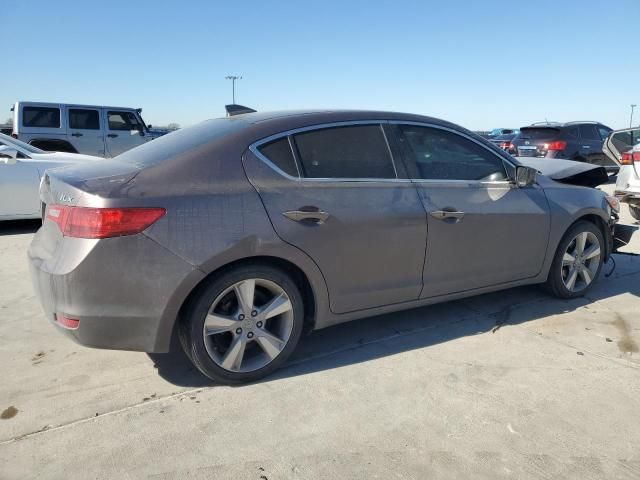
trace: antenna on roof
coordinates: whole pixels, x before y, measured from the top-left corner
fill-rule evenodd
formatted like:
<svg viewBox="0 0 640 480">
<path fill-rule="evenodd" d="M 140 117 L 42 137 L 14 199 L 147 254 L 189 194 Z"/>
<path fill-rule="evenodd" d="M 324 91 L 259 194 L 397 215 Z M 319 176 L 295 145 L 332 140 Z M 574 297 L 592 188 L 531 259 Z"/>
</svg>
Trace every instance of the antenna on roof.
<svg viewBox="0 0 640 480">
<path fill-rule="evenodd" d="M 235 104 L 231 104 L 229 105 L 225 105 L 225 108 L 227 116 L 229 117 L 237 115 L 256 112 L 256 110 L 240 105 Z"/>
</svg>

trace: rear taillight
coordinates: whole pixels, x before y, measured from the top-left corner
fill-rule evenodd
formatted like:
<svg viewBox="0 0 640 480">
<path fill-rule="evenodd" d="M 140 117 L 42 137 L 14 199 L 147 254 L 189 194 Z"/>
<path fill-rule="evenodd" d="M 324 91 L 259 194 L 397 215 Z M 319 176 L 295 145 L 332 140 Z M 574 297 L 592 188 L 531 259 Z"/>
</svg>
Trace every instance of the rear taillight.
<svg viewBox="0 0 640 480">
<path fill-rule="evenodd" d="M 567 147 L 567 142 L 565 141 L 555 141 L 548 144 L 546 144 L 546 149 L 550 151 L 558 151 L 563 150 Z"/>
<path fill-rule="evenodd" d="M 114 237 L 137 234 L 143 231 L 167 213 L 164 208 L 92 208 L 57 205 L 49 205 L 46 210 L 46 218 L 56 223 L 64 236 L 82 238 L 96 239 Z"/>
<path fill-rule="evenodd" d="M 71 318 L 58 312 L 55 316 L 56 322 L 65 328 L 73 330 L 77 329 L 79 326 L 80 320 Z"/>
<path fill-rule="evenodd" d="M 635 162 L 640 162 L 640 152 L 626 152 L 622 154 L 620 163 L 622 164 L 620 165 L 630 165 L 634 163 Z"/>
</svg>

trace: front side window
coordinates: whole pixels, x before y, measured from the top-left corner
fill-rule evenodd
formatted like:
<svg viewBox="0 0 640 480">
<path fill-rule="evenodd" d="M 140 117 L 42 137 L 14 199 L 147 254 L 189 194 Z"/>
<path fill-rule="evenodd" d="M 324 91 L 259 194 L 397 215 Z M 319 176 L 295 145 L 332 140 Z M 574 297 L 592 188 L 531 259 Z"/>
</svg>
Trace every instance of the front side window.
<svg viewBox="0 0 640 480">
<path fill-rule="evenodd" d="M 348 178 L 377 179 L 393 179 L 397 177 L 392 158 L 381 125 L 356 125 L 341 127 L 335 127 L 309 131 L 300 133 L 293 136 L 293 140 L 297 150 L 302 176 L 308 178 Z"/>
<path fill-rule="evenodd" d="M 108 111 L 108 120 L 109 130 L 128 131 L 141 130 L 141 126 L 136 116 L 133 112 L 119 111 Z"/>
<path fill-rule="evenodd" d="M 22 122 L 25 127 L 58 128 L 60 128 L 60 108 L 46 107 L 24 106 L 22 112 Z"/>
<path fill-rule="evenodd" d="M 611 132 L 612 130 L 602 126 L 600 126 L 596 128 L 598 128 L 598 131 L 602 140 L 606 140 Z"/>
<path fill-rule="evenodd" d="M 476 143 L 458 134 L 436 128 L 408 125 L 401 125 L 402 141 L 406 144 L 409 157 L 415 161 L 417 178 L 432 180 L 498 181 L 503 181 L 508 179 L 502 159 Z"/>
<path fill-rule="evenodd" d="M 98 130 L 100 129 L 99 120 L 99 113 L 97 110 L 83 109 L 69 109 L 69 127 L 72 129 L 81 129 Z"/>
</svg>

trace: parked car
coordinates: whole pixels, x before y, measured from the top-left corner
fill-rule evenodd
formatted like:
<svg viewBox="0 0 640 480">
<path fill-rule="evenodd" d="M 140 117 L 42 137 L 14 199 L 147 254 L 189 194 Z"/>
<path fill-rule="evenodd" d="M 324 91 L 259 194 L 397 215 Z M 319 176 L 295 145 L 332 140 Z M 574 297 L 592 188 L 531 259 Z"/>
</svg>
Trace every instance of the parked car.
<svg viewBox="0 0 640 480">
<path fill-rule="evenodd" d="M 104 157 L 114 157 L 130 149 L 145 143 L 154 138 L 141 117 L 141 109 L 116 107 L 32 102 L 17 102 L 12 108 L 14 117 L 13 124 L 13 137 L 43 150 L 78 153 Z"/>
<path fill-rule="evenodd" d="M 11 124 L 0 124 L 0 133 L 8 135 L 11 135 L 13 128 Z"/>
<path fill-rule="evenodd" d="M 605 154 L 612 161 L 620 164 L 620 170 L 617 177 L 615 192 L 616 197 L 623 203 L 627 203 L 631 214 L 634 219 L 640 220 L 640 127 L 636 127 L 612 132 L 607 139 L 604 145 L 603 150 Z"/>
<path fill-rule="evenodd" d="M 618 171 L 619 165 L 609 160 L 603 153 L 602 149 L 604 141 L 608 136 L 612 129 L 598 122 L 584 121 L 586 122 L 548 123 L 538 123 L 521 128 L 519 133 L 512 141 L 514 148 L 512 153 L 517 156 L 555 158 L 569 159 L 593 164 L 605 167 L 609 172 L 614 173 Z"/>
<path fill-rule="evenodd" d="M 480 137 L 449 122 L 417 115 L 362 111 L 313 111 L 303 112 L 251 113 L 207 121 L 172 133 L 108 161 L 49 171 L 41 185 L 41 198 L 47 209 L 44 222 L 28 249 L 33 282 L 48 319 L 71 338 L 91 347 L 166 352 L 175 330 L 187 355 L 203 374 L 220 383 L 253 381 L 272 372 L 290 356 L 303 332 L 351 320 L 527 284 L 544 283 L 555 296 L 571 299 L 588 291 L 611 252 L 611 233 L 618 201 L 591 187 L 608 178 L 603 168 L 570 161 L 518 160 Z"/>
<path fill-rule="evenodd" d="M 502 149 L 510 153 L 514 153 L 515 149 L 514 145 L 512 144 L 512 140 L 516 137 L 517 133 L 511 133 L 509 134 L 505 134 L 497 135 L 492 137 L 488 137 L 487 140 Z"/>
<path fill-rule="evenodd" d="M 92 163 L 101 158 L 75 154 L 46 152 L 0 133 L 0 221 L 5 220 L 40 218 L 43 212 L 40 207 L 39 188 L 40 179 L 47 168 L 53 168 L 67 165 Z"/>
</svg>

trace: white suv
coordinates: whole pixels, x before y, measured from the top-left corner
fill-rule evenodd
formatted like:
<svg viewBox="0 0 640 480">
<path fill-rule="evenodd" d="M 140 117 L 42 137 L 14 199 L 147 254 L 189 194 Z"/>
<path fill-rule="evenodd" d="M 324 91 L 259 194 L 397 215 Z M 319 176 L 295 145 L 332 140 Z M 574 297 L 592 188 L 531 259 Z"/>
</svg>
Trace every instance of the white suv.
<svg viewBox="0 0 640 480">
<path fill-rule="evenodd" d="M 625 129 L 612 132 L 604 143 L 603 150 L 608 157 L 620 164 L 620 170 L 617 177 L 615 192 L 616 197 L 622 202 L 628 204 L 630 212 L 634 219 L 640 220 L 640 127 Z"/>
<path fill-rule="evenodd" d="M 76 153 L 105 157 L 112 157 L 146 142 L 153 138 L 140 115 L 141 109 L 100 106 L 31 102 L 15 102 L 13 109 L 13 137 L 43 150 Z"/>
</svg>

